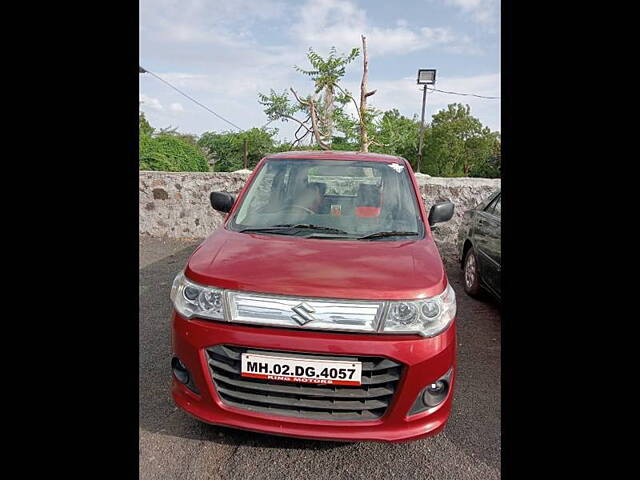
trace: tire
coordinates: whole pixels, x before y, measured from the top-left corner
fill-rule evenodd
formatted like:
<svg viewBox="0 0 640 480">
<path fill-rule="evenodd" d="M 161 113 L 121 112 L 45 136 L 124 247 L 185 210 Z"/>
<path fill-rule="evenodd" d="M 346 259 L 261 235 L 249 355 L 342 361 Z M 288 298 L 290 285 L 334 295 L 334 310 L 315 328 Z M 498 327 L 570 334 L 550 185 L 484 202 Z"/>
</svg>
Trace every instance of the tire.
<svg viewBox="0 0 640 480">
<path fill-rule="evenodd" d="M 478 264 L 477 257 L 472 246 L 467 252 L 464 259 L 463 268 L 463 272 L 464 288 L 465 292 L 471 296 L 478 296 L 480 293 L 480 286 Z"/>
</svg>

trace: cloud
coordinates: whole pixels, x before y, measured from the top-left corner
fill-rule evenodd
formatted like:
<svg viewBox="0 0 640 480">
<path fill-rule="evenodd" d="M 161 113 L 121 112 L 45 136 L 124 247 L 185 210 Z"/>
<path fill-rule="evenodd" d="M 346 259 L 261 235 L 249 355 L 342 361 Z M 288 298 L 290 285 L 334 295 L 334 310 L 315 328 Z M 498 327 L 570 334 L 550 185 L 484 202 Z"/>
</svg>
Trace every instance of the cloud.
<svg viewBox="0 0 640 480">
<path fill-rule="evenodd" d="M 184 108 L 181 103 L 177 102 L 176 102 L 169 104 L 169 109 L 174 112 L 184 112 Z"/>
<path fill-rule="evenodd" d="M 139 101 L 142 103 L 141 108 L 146 109 L 142 107 L 144 107 L 159 111 L 164 108 L 159 100 L 156 98 L 151 97 L 143 93 L 139 93 Z"/>
<path fill-rule="evenodd" d="M 299 20 L 292 25 L 290 33 L 295 40 L 318 49 L 325 49 L 335 45 L 338 50 L 347 51 L 361 44 L 361 33 L 367 37 L 368 52 L 372 57 L 389 54 L 402 55 L 413 51 L 443 47 L 454 53 L 479 53 L 478 47 L 473 46 L 471 40 L 466 36 L 457 35 L 448 27 L 432 27 L 424 26 L 415 30 L 408 27 L 405 20 L 398 20 L 395 27 L 381 27 L 371 24 L 364 9 L 359 8 L 352 2 L 344 0 L 311 0 L 303 5 L 299 6 L 297 12 Z"/>
<path fill-rule="evenodd" d="M 497 24 L 499 16 L 499 0 L 444 0 L 444 4 L 450 6 L 458 8 L 462 13 L 468 15 L 471 20 L 477 23 L 487 26 L 492 26 Z"/>
<path fill-rule="evenodd" d="M 140 13 L 143 20 L 145 36 L 168 43 L 186 44 L 193 43 L 205 43 L 232 46 L 242 45 L 248 38 L 252 38 L 252 26 L 257 22 L 274 20 L 285 14 L 285 3 L 278 0 L 261 0 L 257 3 L 251 0 L 235 0 L 231 2 L 223 0 L 199 0 L 189 1 L 157 0 L 143 0 Z"/>
</svg>

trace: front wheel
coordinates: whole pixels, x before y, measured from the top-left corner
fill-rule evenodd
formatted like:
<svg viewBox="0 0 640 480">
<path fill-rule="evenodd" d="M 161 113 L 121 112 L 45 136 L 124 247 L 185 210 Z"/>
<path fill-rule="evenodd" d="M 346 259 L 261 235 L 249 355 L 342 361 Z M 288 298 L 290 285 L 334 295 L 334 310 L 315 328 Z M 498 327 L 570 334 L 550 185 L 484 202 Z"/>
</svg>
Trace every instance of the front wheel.
<svg viewBox="0 0 640 480">
<path fill-rule="evenodd" d="M 479 277 L 477 257 L 473 248 L 470 248 L 466 254 L 464 264 L 464 288 L 466 293 L 472 296 L 477 296 L 480 291 Z"/>
</svg>

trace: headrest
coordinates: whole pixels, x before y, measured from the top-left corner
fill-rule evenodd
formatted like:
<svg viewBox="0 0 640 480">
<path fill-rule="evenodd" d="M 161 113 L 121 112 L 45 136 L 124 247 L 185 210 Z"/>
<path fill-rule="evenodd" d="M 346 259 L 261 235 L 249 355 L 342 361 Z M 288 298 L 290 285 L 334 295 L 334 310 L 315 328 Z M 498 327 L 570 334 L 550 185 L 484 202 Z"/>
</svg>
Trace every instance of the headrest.
<svg viewBox="0 0 640 480">
<path fill-rule="evenodd" d="M 325 195 L 327 185 L 325 183 L 317 182 L 308 182 L 308 187 L 315 188 L 319 191 L 321 195 Z"/>
<path fill-rule="evenodd" d="M 361 183 L 358 189 L 358 193 L 357 206 L 369 206 L 380 207 L 380 188 L 376 185 Z"/>
</svg>

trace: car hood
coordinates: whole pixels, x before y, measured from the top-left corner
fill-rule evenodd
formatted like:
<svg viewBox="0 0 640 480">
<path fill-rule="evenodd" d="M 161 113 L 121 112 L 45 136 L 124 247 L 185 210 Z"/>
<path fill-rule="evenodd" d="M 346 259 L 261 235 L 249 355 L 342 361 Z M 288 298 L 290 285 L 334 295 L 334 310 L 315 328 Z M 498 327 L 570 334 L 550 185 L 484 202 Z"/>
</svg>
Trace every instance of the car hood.
<svg viewBox="0 0 640 480">
<path fill-rule="evenodd" d="M 354 299 L 412 299 L 435 295 L 441 293 L 447 282 L 445 270 L 434 241 L 428 236 L 420 240 L 392 241 L 378 240 L 370 241 L 315 239 L 288 236 L 255 234 L 234 232 L 219 228 L 198 247 L 189 260 L 185 272 L 187 277 L 198 283 L 228 289 L 284 295 Z"/>
</svg>

